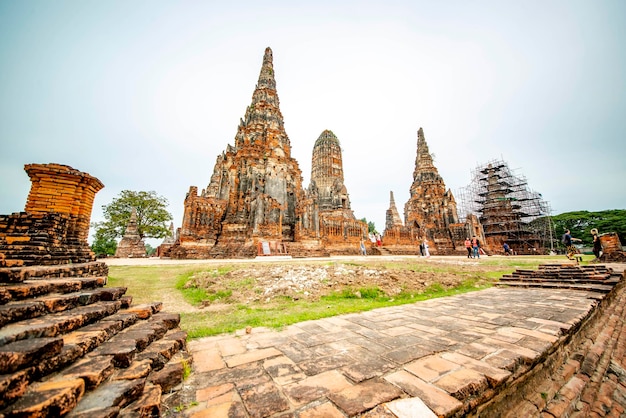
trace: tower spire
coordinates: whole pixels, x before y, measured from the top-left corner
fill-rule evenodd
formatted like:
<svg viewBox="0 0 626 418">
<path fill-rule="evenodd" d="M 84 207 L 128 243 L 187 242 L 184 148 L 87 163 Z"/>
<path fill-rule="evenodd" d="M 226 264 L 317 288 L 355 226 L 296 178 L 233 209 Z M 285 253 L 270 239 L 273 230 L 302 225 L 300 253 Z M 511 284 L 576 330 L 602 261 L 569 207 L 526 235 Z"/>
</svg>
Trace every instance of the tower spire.
<svg viewBox="0 0 626 418">
<path fill-rule="evenodd" d="M 415 181 L 421 172 L 428 171 L 433 171 L 438 174 L 436 167 L 434 167 L 433 160 L 426 142 L 424 134 L 422 127 L 420 127 L 418 131 L 417 150 L 417 154 L 415 162 L 414 179 Z"/>
<path fill-rule="evenodd" d="M 265 51 L 259 77 L 252 96 L 252 103 L 247 107 L 244 118 L 240 122 L 235 140 L 235 149 L 240 149 L 248 145 L 260 145 L 268 147 L 273 152 L 277 152 L 282 156 L 290 157 L 291 148 L 289 139 L 284 129 L 283 117 L 280 110 L 273 65 L 273 56 L 271 48 L 267 47 Z"/>
</svg>

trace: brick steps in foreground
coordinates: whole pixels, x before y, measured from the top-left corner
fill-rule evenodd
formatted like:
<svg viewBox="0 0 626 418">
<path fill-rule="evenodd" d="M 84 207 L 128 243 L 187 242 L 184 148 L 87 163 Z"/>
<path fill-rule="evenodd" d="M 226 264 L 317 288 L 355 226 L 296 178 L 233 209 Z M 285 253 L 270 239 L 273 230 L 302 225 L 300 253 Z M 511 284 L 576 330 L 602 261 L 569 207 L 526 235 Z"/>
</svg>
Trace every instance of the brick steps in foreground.
<svg viewBox="0 0 626 418">
<path fill-rule="evenodd" d="M 186 353 L 186 333 L 179 329 L 180 315 L 161 312 L 161 302 L 133 306 L 131 297 L 125 295 L 126 288 L 105 288 L 106 276 L 73 277 L 71 268 L 44 268 L 40 278 L 35 267 L 29 267 L 27 274 L 12 267 L 9 273 L 0 276 L 11 279 L 0 284 L 0 417 L 34 416 L 117 417 L 159 416 L 162 396 L 182 382 L 184 365 L 192 360 Z M 82 265 L 77 267 L 79 272 L 88 271 L 103 272 L 101 268 Z M 57 272 L 65 277 L 53 277 L 51 272 Z"/>
</svg>

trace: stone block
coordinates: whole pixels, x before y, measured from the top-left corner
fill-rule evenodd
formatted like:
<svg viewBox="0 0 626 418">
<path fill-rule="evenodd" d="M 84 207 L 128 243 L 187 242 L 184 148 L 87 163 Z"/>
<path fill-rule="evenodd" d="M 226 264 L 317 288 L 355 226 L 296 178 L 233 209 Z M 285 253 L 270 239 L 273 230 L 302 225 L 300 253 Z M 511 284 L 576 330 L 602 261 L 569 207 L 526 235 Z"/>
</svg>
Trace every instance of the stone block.
<svg viewBox="0 0 626 418">
<path fill-rule="evenodd" d="M 347 388 L 341 391 L 329 394 L 328 398 L 344 412 L 349 416 L 354 416 L 364 412 L 382 403 L 388 402 L 401 397 L 404 393 L 395 386 L 384 380 L 376 378 Z"/>
<path fill-rule="evenodd" d="M 51 357 L 60 353 L 63 346 L 63 340 L 60 338 L 36 338 L 34 339 L 21 340 L 0 347 L 0 374 L 12 373 L 20 369 L 25 368 L 34 363 Z"/>
<path fill-rule="evenodd" d="M 83 395 L 85 388 L 84 383 L 82 379 L 72 379 L 74 380 L 50 381 L 31 385 L 26 392 L 26 394 L 13 404 L 8 407 L 3 413 L 5 417 L 43 416 L 63 416 L 72 410 L 77 404 Z"/>
</svg>

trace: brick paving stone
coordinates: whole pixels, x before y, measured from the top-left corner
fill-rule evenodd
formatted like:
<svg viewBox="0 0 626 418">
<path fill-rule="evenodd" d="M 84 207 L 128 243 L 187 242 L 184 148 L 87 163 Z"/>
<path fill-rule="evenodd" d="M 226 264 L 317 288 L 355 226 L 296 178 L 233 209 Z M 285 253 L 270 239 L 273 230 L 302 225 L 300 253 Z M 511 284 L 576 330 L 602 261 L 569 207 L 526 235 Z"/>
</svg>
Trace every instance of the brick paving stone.
<svg viewBox="0 0 626 418">
<path fill-rule="evenodd" d="M 493 353 L 497 351 L 498 349 L 491 346 L 487 346 L 476 342 L 472 342 L 472 343 L 461 346 L 456 350 L 458 353 L 463 354 L 476 359 L 481 359 L 488 355 Z"/>
<path fill-rule="evenodd" d="M 292 360 L 284 355 L 270 359 L 264 361 L 263 366 L 264 368 L 276 383 L 283 386 L 306 378 L 306 376 Z"/>
<path fill-rule="evenodd" d="M 398 365 L 391 361 L 375 356 L 371 356 L 366 353 L 360 356 L 356 356 L 357 362 L 346 365 L 342 369 L 343 373 L 354 382 L 361 382 L 384 374 L 395 369 Z"/>
<path fill-rule="evenodd" d="M 199 373 L 211 371 L 220 369 L 226 366 L 218 350 L 216 349 L 212 349 L 210 350 L 203 350 L 194 352 L 194 367 L 195 371 Z"/>
<path fill-rule="evenodd" d="M 225 357 L 232 356 L 245 353 L 247 351 L 245 346 L 243 345 L 241 340 L 237 338 L 231 338 L 224 340 L 216 342 L 220 354 Z"/>
<path fill-rule="evenodd" d="M 550 349 L 554 345 L 547 341 L 538 339 L 533 337 L 524 337 L 515 344 L 520 347 L 529 349 L 536 352 L 544 352 Z"/>
<path fill-rule="evenodd" d="M 272 347 L 263 349 L 251 351 L 245 353 L 232 356 L 226 359 L 225 360 L 228 367 L 235 367 L 243 364 L 250 363 L 261 360 L 269 358 L 275 356 L 281 355 L 283 353 Z"/>
<path fill-rule="evenodd" d="M 343 390 L 352 386 L 345 376 L 336 370 L 325 372 L 285 386 L 284 390 L 287 395 L 293 404 L 297 406 L 303 405 L 314 401 L 323 397 L 332 392 L 338 392 Z"/>
<path fill-rule="evenodd" d="M 535 361 L 539 357 L 539 353 L 533 350 L 532 350 L 512 344 L 506 342 L 498 339 L 488 337 L 478 341 L 484 345 L 490 345 L 504 349 L 515 353 L 525 361 L 529 363 Z"/>
<path fill-rule="evenodd" d="M 463 368 L 446 374 L 433 382 L 436 386 L 448 392 L 454 397 L 458 399 L 463 399 L 475 395 L 484 390 L 488 387 L 488 383 L 486 377 L 482 374 L 474 370 Z"/>
<path fill-rule="evenodd" d="M 308 408 L 299 412 L 299 418 L 345 418 L 345 415 L 330 402 L 326 402 L 326 403 Z"/>
<path fill-rule="evenodd" d="M 411 396 L 420 398 L 430 409 L 440 416 L 449 416 L 461 409 L 463 405 L 460 401 L 451 396 L 446 392 L 420 379 L 407 371 L 402 370 L 386 376 L 385 379 L 396 385 Z"/>
<path fill-rule="evenodd" d="M 395 400 L 386 404 L 386 406 L 392 413 L 401 418 L 437 418 L 437 415 L 420 399 L 415 397 L 413 398 L 408 398 Z"/>
<path fill-rule="evenodd" d="M 199 402 L 208 401 L 206 400 L 218 398 L 234 390 L 235 388 L 234 384 L 230 383 L 204 388 L 196 391 L 196 400 Z"/>
<path fill-rule="evenodd" d="M 377 354 L 381 354 L 389 351 L 389 347 L 378 343 L 366 338 L 361 336 L 357 336 L 359 337 L 349 338 L 348 342 L 361 347 L 366 348 L 369 352 Z"/>
<path fill-rule="evenodd" d="M 251 418 L 264 418 L 278 412 L 289 410 L 289 404 L 286 399 L 282 396 L 278 387 L 272 382 L 265 382 L 258 385 L 244 388 L 238 388 L 238 392 Z"/>
<path fill-rule="evenodd" d="M 526 363 L 521 356 L 517 353 L 509 350 L 504 349 L 500 349 L 493 354 L 488 356 L 483 359 L 486 363 L 494 367 L 507 370 L 511 372 L 514 372 L 519 369 L 522 365 Z"/>
<path fill-rule="evenodd" d="M 437 355 L 432 355 L 420 359 L 405 366 L 405 369 L 423 380 L 427 382 L 431 382 L 437 379 L 443 375 L 461 367 L 458 364 L 444 359 Z"/>
<path fill-rule="evenodd" d="M 350 363 L 355 360 L 347 354 L 337 354 L 339 355 L 334 355 L 316 358 L 308 361 L 297 363 L 299 366 L 307 376 L 312 376 L 330 370 L 342 367 Z"/>
<path fill-rule="evenodd" d="M 384 354 L 385 357 L 393 361 L 398 364 L 405 364 L 414 360 L 419 359 L 428 355 L 432 354 L 435 350 L 424 347 L 423 348 L 420 344 L 416 345 L 405 347 L 395 350 L 390 351 Z"/>
<path fill-rule="evenodd" d="M 391 336 L 396 336 L 401 335 L 410 334 L 414 332 L 414 329 L 408 326 L 402 325 L 401 326 L 393 327 L 394 328 L 389 328 L 383 331 L 384 334 Z"/>
<path fill-rule="evenodd" d="M 511 376 L 511 372 L 494 367 L 484 362 L 476 360 L 458 353 L 452 352 L 442 353 L 440 357 L 458 364 L 466 368 L 474 370 L 484 375 L 488 380 L 491 386 L 494 387 L 502 383 Z"/>
<path fill-rule="evenodd" d="M 349 416 L 353 416 L 373 408 L 379 404 L 391 401 L 402 396 L 402 391 L 395 386 L 382 379 L 373 379 L 347 388 L 341 391 L 329 394 L 328 398 L 344 412 Z"/>
<path fill-rule="evenodd" d="M 414 323 L 407 326 L 423 332 L 435 335 L 443 335 L 447 333 L 447 332 L 439 328 L 428 325 L 421 324 L 417 323 Z"/>
<path fill-rule="evenodd" d="M 298 363 L 313 359 L 315 355 L 313 351 L 299 343 L 293 342 L 289 344 L 283 344 L 275 347 L 294 362 Z"/>
<path fill-rule="evenodd" d="M 232 404 L 230 403 L 222 403 L 224 404 L 214 405 L 208 406 L 196 411 L 197 410 L 193 410 L 188 412 L 190 418 L 231 418 L 230 411 Z"/>
</svg>

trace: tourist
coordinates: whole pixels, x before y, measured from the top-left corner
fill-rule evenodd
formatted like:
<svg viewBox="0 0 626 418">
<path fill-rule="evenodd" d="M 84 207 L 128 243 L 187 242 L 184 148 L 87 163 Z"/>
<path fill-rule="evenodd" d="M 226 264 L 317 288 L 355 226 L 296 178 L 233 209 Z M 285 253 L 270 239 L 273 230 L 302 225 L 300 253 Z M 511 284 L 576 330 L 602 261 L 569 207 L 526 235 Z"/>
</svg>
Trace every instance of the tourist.
<svg viewBox="0 0 626 418">
<path fill-rule="evenodd" d="M 472 244 L 470 238 L 468 238 L 470 237 L 466 238 L 465 243 L 464 242 L 467 252 L 467 258 L 472 258 Z"/>
<path fill-rule="evenodd" d="M 429 247 L 426 239 L 424 239 L 423 244 L 424 252 L 424 256 L 427 258 L 431 257 L 430 256 L 429 251 Z"/>
<path fill-rule="evenodd" d="M 471 243 L 472 243 L 473 257 L 474 258 L 480 258 L 479 250 L 480 246 L 480 243 L 477 237 L 475 236 L 473 236 Z"/>
<path fill-rule="evenodd" d="M 366 256 L 367 254 L 365 245 L 363 239 L 361 239 L 360 242 L 360 249 L 361 255 Z"/>
<path fill-rule="evenodd" d="M 420 241 L 419 248 L 420 252 L 420 256 L 423 257 L 424 257 L 424 243 Z"/>
<path fill-rule="evenodd" d="M 509 243 L 504 242 L 503 246 L 504 252 L 506 256 L 511 255 L 511 250 L 508 244 Z"/>
<path fill-rule="evenodd" d="M 562 242 L 566 247 L 566 254 L 568 259 L 572 260 L 574 259 L 574 255 L 578 253 L 579 251 L 578 250 L 573 244 L 574 241 L 581 241 L 580 239 L 572 237 L 569 229 L 566 229 L 565 232 L 562 237 Z"/>
<path fill-rule="evenodd" d="M 598 229 L 594 228 L 590 231 L 593 237 L 593 250 L 592 250 L 595 256 L 595 259 L 591 261 L 595 262 L 599 261 L 602 251 L 602 246 L 598 233 Z"/>
<path fill-rule="evenodd" d="M 381 239 L 380 233 L 379 235 L 377 232 L 376 237 L 376 245 L 379 247 L 381 247 L 382 244 Z"/>
</svg>

